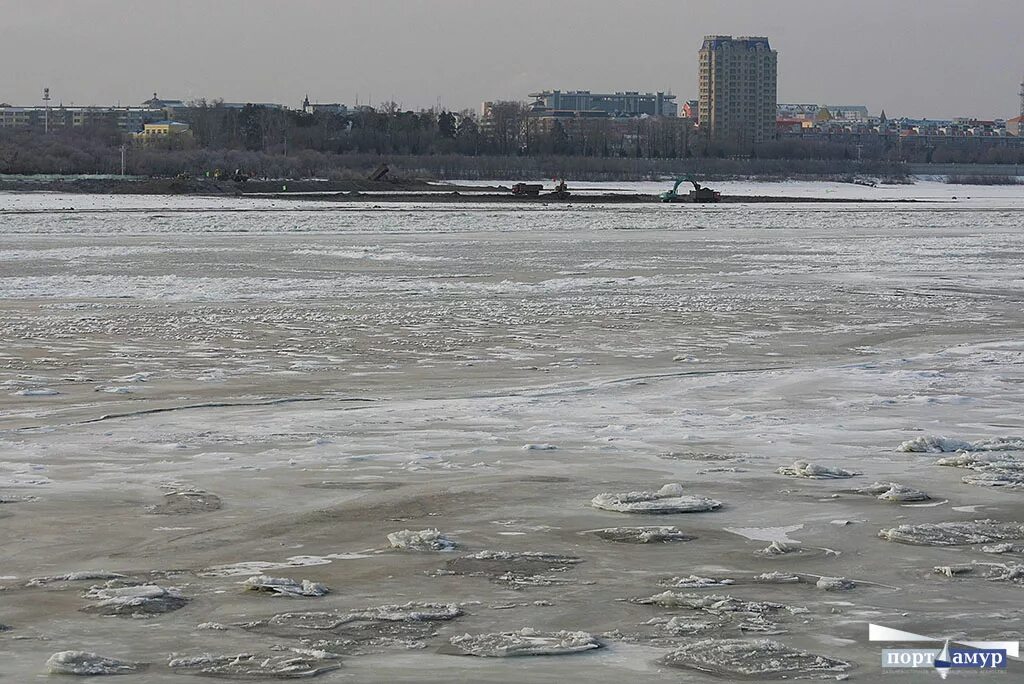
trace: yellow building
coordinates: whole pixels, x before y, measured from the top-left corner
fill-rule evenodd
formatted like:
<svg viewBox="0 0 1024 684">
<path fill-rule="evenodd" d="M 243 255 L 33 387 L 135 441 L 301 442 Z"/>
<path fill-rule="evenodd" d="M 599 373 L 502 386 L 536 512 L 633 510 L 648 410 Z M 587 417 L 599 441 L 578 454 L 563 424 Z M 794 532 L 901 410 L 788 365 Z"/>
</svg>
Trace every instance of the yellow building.
<svg viewBox="0 0 1024 684">
<path fill-rule="evenodd" d="M 145 143 L 163 141 L 173 138 L 178 138 L 185 136 L 190 138 L 192 134 L 190 127 L 187 123 L 166 120 L 153 123 L 145 123 L 142 131 L 134 134 L 136 140 Z"/>
</svg>

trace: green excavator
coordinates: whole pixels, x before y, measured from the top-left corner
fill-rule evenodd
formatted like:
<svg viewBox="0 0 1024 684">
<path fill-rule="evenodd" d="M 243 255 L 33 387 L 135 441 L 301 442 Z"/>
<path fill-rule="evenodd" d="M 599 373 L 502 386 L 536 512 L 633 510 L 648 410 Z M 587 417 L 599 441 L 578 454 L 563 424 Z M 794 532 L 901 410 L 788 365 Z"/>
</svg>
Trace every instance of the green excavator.
<svg viewBox="0 0 1024 684">
<path fill-rule="evenodd" d="M 664 192 L 659 195 L 660 201 L 668 203 L 679 202 L 702 203 L 713 203 L 721 201 L 721 193 L 705 187 L 690 177 L 676 179 L 672 190 Z M 687 182 L 691 183 L 694 189 L 687 194 L 679 194 L 678 191 L 679 186 Z"/>
</svg>

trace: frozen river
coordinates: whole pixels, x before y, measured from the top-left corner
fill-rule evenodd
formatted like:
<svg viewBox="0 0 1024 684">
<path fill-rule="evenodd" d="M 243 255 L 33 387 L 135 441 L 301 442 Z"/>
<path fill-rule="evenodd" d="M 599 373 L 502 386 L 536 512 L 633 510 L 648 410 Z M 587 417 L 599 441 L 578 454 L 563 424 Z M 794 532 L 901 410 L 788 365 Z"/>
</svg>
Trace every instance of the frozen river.
<svg viewBox="0 0 1024 684">
<path fill-rule="evenodd" d="M 217 672 L 270 680 L 274 670 L 323 671 L 322 681 L 620 682 L 628 677 L 676 683 L 770 675 L 771 648 L 788 674 L 876 680 L 884 643 L 868 643 L 868 623 L 941 637 L 1011 640 L 1024 638 L 1024 310 L 1024 190 L 923 184 L 895 187 L 715 183 L 723 192 L 920 199 L 914 204 L 588 206 L 584 196 L 570 205 L 331 205 L 262 200 L 0 193 L 0 625 L 0 680 L 31 681 L 57 651 L 80 650 L 150 666 L 130 681 L 180 682 Z M 681 483 L 683 496 L 647 495 L 648 503 L 718 501 L 705 512 L 653 514 L 613 511 L 590 504 L 596 495 L 657 489 Z M 287 597 L 245 590 L 242 581 L 260 575 L 326 584 L 326 597 Z M 389 533 L 432 529 L 458 546 L 446 551 L 391 548 Z M 475 658 L 508 642 L 579 653 L 522 658 Z M 528 627 L 541 634 L 476 638 Z M 899 679 L 935 682 L 932 671 Z M 986 520 L 965 528 L 928 524 Z"/>
</svg>

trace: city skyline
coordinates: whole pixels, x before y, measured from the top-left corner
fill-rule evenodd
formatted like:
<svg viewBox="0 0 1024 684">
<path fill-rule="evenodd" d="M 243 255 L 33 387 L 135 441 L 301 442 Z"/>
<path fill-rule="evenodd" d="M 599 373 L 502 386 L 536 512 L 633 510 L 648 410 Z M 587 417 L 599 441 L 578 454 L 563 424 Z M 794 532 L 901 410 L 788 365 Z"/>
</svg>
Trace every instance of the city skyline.
<svg viewBox="0 0 1024 684">
<path fill-rule="evenodd" d="M 435 106 L 456 110 L 477 108 L 482 100 L 521 99 L 541 88 L 654 91 L 668 88 L 682 101 L 697 98 L 697 54 L 704 34 L 768 35 L 779 54 L 779 102 L 853 102 L 907 117 L 1016 117 L 1024 54 L 1014 30 L 1024 18 L 1024 6 L 1003 0 L 986 3 L 986 12 L 945 0 L 928 4 L 866 0 L 854 8 L 810 6 L 796 2 L 760 3 L 743 0 L 705 4 L 651 0 L 640 4 L 570 0 L 554 4 L 526 0 L 513 4 L 464 0 L 382 1 L 369 5 L 304 1 L 282 5 L 259 0 L 210 4 L 182 0 L 171 10 L 110 0 L 61 1 L 40 5 L 22 0 L 3 0 L 5 22 L 0 28 L 0 60 L 17 65 L 0 84 L 0 101 L 16 105 L 39 104 L 43 87 L 50 87 L 55 104 L 76 105 L 139 104 L 156 90 L 162 97 L 268 101 L 298 106 L 307 92 L 314 101 L 373 104 L 394 100 L 410 110 Z"/>
</svg>

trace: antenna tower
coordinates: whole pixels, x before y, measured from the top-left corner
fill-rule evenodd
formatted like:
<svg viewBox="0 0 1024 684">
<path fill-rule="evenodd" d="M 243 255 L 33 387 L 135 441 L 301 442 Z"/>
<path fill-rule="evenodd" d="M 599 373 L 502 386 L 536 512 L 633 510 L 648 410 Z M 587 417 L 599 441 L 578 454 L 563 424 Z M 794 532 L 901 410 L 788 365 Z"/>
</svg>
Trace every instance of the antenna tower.
<svg viewBox="0 0 1024 684">
<path fill-rule="evenodd" d="M 44 87 L 43 100 L 45 110 L 44 113 L 44 132 L 48 133 L 49 124 L 50 100 L 51 100 L 49 87 Z"/>
</svg>

